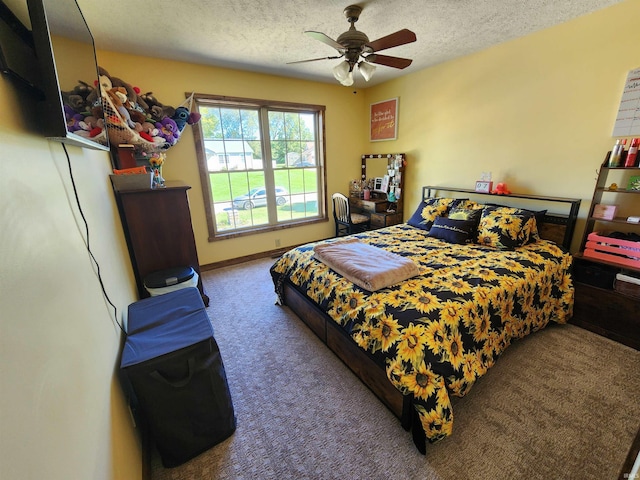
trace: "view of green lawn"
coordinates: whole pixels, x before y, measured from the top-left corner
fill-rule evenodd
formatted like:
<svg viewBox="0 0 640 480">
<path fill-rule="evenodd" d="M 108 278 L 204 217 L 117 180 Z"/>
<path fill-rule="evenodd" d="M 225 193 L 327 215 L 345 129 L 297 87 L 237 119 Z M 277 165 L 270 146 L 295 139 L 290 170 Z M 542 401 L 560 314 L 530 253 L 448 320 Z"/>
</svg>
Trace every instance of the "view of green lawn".
<svg viewBox="0 0 640 480">
<path fill-rule="evenodd" d="M 301 202 L 294 200 L 292 204 L 288 198 L 285 205 L 278 207 L 278 221 L 285 221 L 317 215 L 318 211 L 317 199 L 304 201 L 302 194 L 317 194 L 317 171 L 314 167 L 306 169 L 275 169 L 274 174 L 276 185 L 286 188 L 291 195 L 300 195 Z M 209 176 L 214 204 L 231 202 L 234 197 L 246 194 L 253 188 L 265 186 L 263 171 L 252 171 L 224 172 L 211 172 Z M 230 215 L 216 215 L 217 230 L 226 230 L 240 226 L 251 226 L 264 225 L 268 223 L 267 207 L 257 207 L 250 210 L 240 210 Z M 235 227 L 230 221 L 235 214 Z"/>
<path fill-rule="evenodd" d="M 209 174 L 212 194 L 214 203 L 229 202 L 234 197 L 246 194 L 253 188 L 260 187 L 265 185 L 263 171 L 243 171 L 239 172 L 213 172 Z M 280 169 L 275 171 L 275 181 L 276 185 L 285 187 L 291 194 L 297 194 L 308 193 L 317 191 L 317 171 L 313 168 L 307 169 Z"/>
</svg>

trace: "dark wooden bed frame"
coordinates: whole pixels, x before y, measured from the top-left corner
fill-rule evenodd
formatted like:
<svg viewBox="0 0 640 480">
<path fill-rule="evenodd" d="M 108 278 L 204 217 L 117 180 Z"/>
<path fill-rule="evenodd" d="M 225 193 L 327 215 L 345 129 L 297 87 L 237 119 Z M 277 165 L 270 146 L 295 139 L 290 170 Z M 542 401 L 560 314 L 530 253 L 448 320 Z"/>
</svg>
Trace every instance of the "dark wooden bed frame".
<svg viewBox="0 0 640 480">
<path fill-rule="evenodd" d="M 283 301 L 356 375 L 401 421 L 403 428 L 408 431 L 417 417 L 413 412 L 411 398 L 404 395 L 394 387 L 388 379 L 384 370 L 363 350 L 324 312 L 286 280 L 283 286 Z M 472 190 L 445 187 L 425 186 L 423 190 L 423 198 L 433 198 L 438 191 L 470 195 L 483 195 L 491 197 L 491 201 L 482 202 L 478 199 L 478 203 L 493 203 L 506 204 L 509 198 L 514 198 L 546 203 L 540 208 L 546 208 L 551 204 L 564 204 L 569 206 L 569 214 L 546 213 L 545 222 L 538 230 L 541 238 L 553 241 L 569 251 L 580 203 L 579 199 L 512 194 L 508 195 L 495 195 L 478 193 Z M 414 432 L 414 441 L 416 441 L 416 432 Z"/>
</svg>

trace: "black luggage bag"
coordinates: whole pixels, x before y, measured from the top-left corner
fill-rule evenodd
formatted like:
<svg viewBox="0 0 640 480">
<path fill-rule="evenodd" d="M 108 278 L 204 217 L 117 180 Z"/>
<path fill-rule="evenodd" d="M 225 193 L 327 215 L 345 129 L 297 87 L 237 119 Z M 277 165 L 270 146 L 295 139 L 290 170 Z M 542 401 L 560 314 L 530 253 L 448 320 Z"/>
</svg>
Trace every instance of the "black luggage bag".
<svg viewBox="0 0 640 480">
<path fill-rule="evenodd" d="M 174 467 L 189 460 L 229 437 L 236 430 L 236 420 L 223 363 L 212 329 L 198 290 L 194 288 L 187 288 L 159 296 L 152 297 L 130 305 L 128 322 L 129 332 L 123 353 L 121 369 L 126 381 L 131 387 L 138 413 L 147 426 L 165 467 Z"/>
</svg>

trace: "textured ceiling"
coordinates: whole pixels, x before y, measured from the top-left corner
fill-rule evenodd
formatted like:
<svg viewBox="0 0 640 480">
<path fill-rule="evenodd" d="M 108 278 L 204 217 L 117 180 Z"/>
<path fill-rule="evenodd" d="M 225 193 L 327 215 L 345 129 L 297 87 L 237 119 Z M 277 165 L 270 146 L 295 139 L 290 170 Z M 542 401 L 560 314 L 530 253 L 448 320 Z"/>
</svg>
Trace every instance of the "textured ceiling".
<svg viewBox="0 0 640 480">
<path fill-rule="evenodd" d="M 302 34 L 306 30 L 320 31 L 334 39 L 350 27 L 342 11 L 353 2 L 342 0 L 157 0 L 152 1 L 128 0 L 77 0 L 93 34 L 97 48 L 101 49 L 253 71 L 333 83 L 332 68 L 340 60 L 327 60 L 291 65 L 286 62 L 336 55 L 336 49 Z M 373 40 L 405 28 L 414 31 L 418 41 L 380 52 L 384 54 L 414 59 L 412 65 L 403 70 L 380 66 L 368 84 L 357 74 L 355 86 L 361 88 L 372 85 L 562 23 L 582 15 L 616 4 L 619 0 L 368 0 L 356 3 L 364 8 L 356 27 Z M 3 0 L 23 21 L 26 16 L 26 0 Z M 69 0 L 46 0 L 53 5 L 67 3 Z"/>
</svg>

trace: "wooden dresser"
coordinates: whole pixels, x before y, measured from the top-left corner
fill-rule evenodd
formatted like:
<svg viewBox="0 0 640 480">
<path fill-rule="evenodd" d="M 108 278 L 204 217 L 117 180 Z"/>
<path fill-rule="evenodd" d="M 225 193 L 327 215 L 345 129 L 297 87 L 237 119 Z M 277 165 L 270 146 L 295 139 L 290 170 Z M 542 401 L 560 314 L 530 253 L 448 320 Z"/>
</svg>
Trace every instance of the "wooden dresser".
<svg viewBox="0 0 640 480">
<path fill-rule="evenodd" d="M 168 181 L 165 188 L 152 189 L 146 186 L 132 186 L 127 176 L 112 175 L 111 179 L 129 251 L 140 299 L 150 296 L 144 286 L 144 278 L 151 273 L 177 267 L 192 267 L 199 276 L 198 286 L 205 305 L 209 305 L 209 298 L 205 293 L 203 288 L 191 219 L 187 192 L 191 187 L 179 181 Z"/>
</svg>

